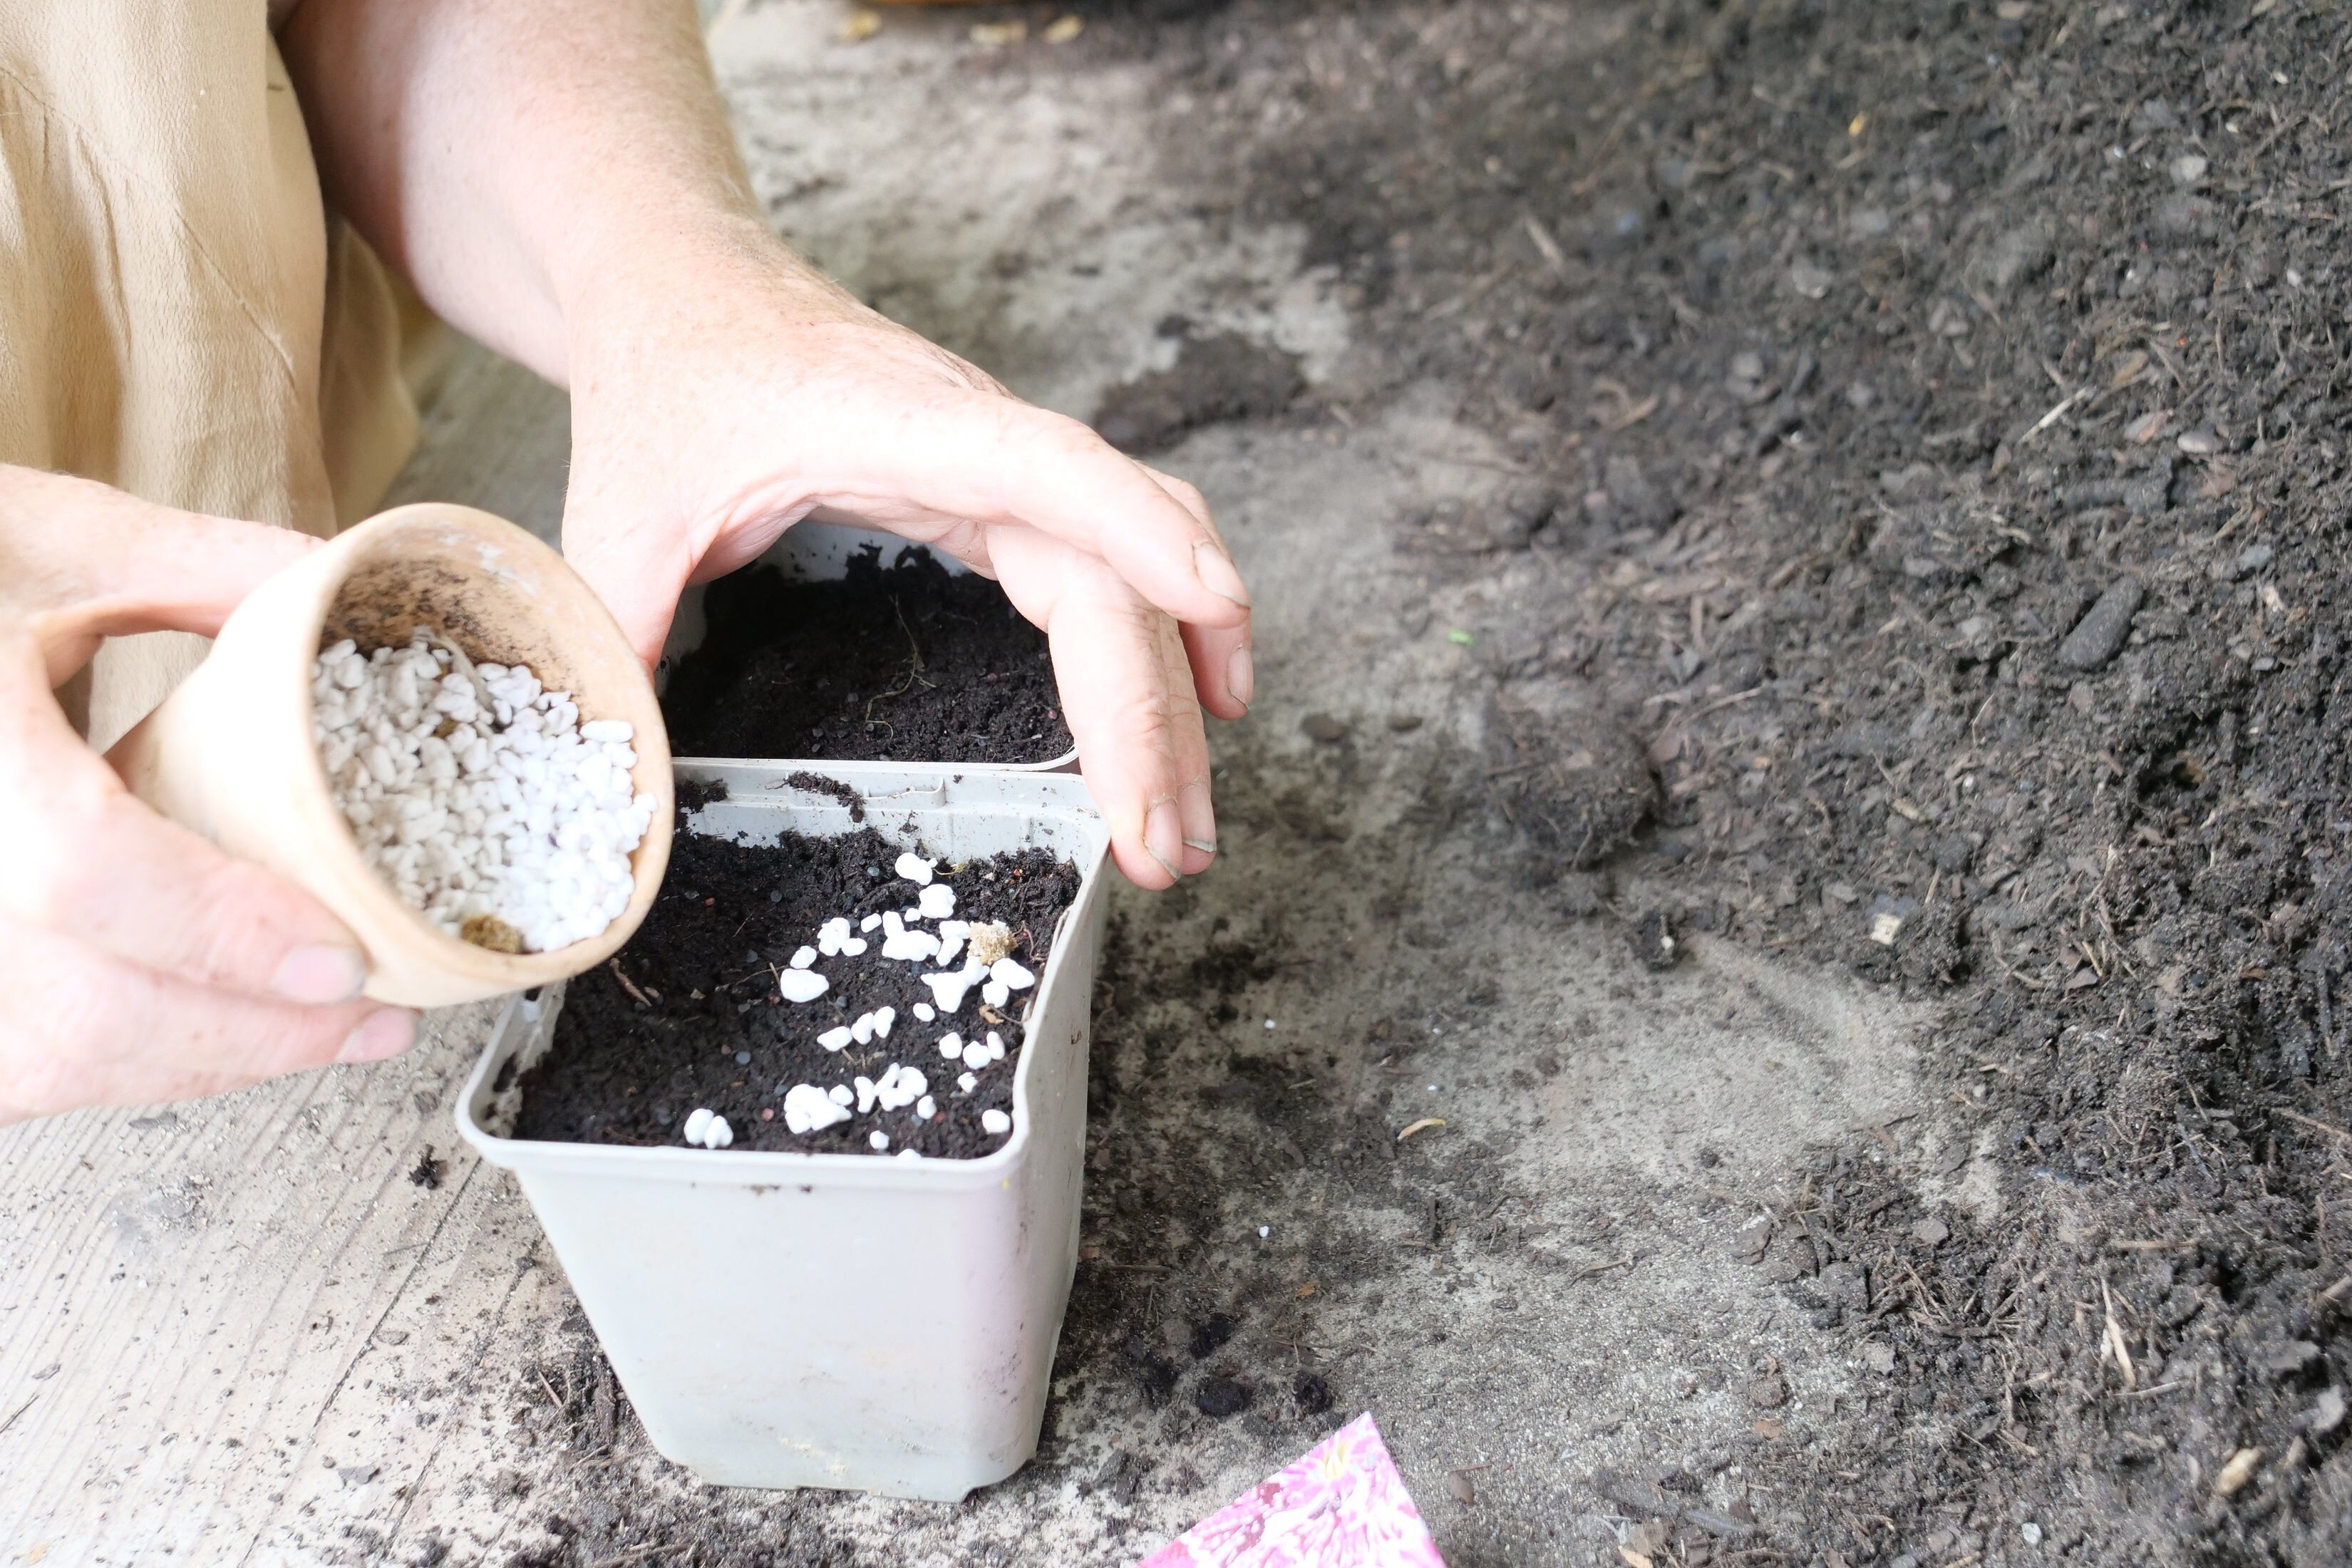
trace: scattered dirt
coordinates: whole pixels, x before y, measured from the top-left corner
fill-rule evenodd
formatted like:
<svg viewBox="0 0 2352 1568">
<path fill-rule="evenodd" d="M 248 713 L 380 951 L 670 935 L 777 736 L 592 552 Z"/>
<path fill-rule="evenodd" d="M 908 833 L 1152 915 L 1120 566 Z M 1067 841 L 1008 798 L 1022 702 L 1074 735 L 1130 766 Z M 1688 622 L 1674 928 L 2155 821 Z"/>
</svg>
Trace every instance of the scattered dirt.
<svg viewBox="0 0 2352 1568">
<path fill-rule="evenodd" d="M 2266 1 L 2091 6 L 1664 0 L 1619 8 L 1600 59 L 1580 56 L 1591 21 L 1500 5 L 1322 7 L 1281 52 L 1275 11 L 1244 5 L 1159 36 L 1202 110 L 1192 155 L 1243 184 L 1252 216 L 1307 226 L 1310 258 L 1345 279 L 1391 389 L 1442 383 L 1510 452 L 1514 472 L 1484 493 L 1399 517 L 1398 548 L 1435 592 L 1490 576 L 1514 584 L 1475 635 L 1497 702 L 1545 687 L 1594 694 L 1662 770 L 1664 805 L 1649 836 L 1608 871 L 1660 889 L 1686 924 L 1944 1003 L 1936 1137 L 1884 1127 L 1793 1174 L 1760 1264 L 1775 1289 L 1843 1331 L 1885 1386 L 1855 1408 L 1759 1420 L 1757 1550 L 1795 1562 L 2340 1562 L 2352 1552 L 2352 1467 L 2335 1399 L 2352 1370 L 2352 1283 L 2336 1189 L 2352 1148 L 2352 1068 L 2339 1013 L 2352 921 L 2344 855 L 2345 351 L 2346 153 L 2332 128 L 2352 26 L 2340 7 Z M 1614 1497 L 1676 1562 L 1705 1562 L 1726 1543 L 1694 1510 Z M 1504 794 L 1538 879 L 1582 862 L 1586 831 L 1532 821 Z M 1980 1171 L 1976 1202 L 1927 1207 L 1922 1193 Z M 1359 389 L 1328 398 L 1355 425 L 1377 401 Z M 1245 132 L 1281 101 L 1279 137 Z M 1266 47 L 1234 50 L 1247 17 Z M 1506 707 L 1495 743 L 1521 745 Z"/>
<path fill-rule="evenodd" d="M 1095 420 L 1101 436 L 1123 450 L 1145 456 L 1166 449 L 1193 429 L 1209 424 L 1281 414 L 1307 388 L 1296 356 L 1229 331 L 1185 339 L 1171 369 L 1150 373 L 1108 393 Z M 1188 324 L 1179 321 L 1162 327 L 1181 333 Z"/>
<path fill-rule="evenodd" d="M 447 1163 L 446 1159 L 436 1155 L 429 1144 L 423 1152 L 408 1173 L 407 1179 L 412 1185 L 429 1190 L 438 1189 L 446 1173 Z"/>
<path fill-rule="evenodd" d="M 1623 845 L 1649 817 L 1658 802 L 1658 789 L 1641 743 L 1630 731 L 1605 715 L 1580 710 L 1546 713 L 1497 693 L 1491 704 L 1486 725 L 1490 765 L 1486 775 L 1501 812 L 1568 869 L 1589 869 Z"/>
<path fill-rule="evenodd" d="M 774 976 L 827 919 L 903 910 L 917 890 L 891 869 L 900 849 L 869 828 L 833 839 L 787 834 L 774 846 L 740 844 L 687 831 L 683 802 L 679 831 L 661 893 L 643 926 L 612 963 L 571 981 L 549 1053 L 525 1075 L 517 1138 L 636 1145 L 676 1144 L 678 1124 L 698 1107 L 728 1118 L 736 1149 L 872 1154 L 867 1136 L 878 1127 L 890 1136 L 889 1154 L 910 1147 L 929 1157 L 968 1158 L 989 1153 L 1003 1141 L 980 1125 L 984 1110 L 1012 1110 L 1012 1083 L 1021 1051 L 1020 1011 L 1035 992 L 1017 995 L 1008 1014 L 991 1020 L 976 992 L 958 1015 L 924 1025 L 910 1009 L 930 996 L 904 963 L 881 958 L 881 931 L 866 932 L 866 952 L 818 960 L 831 989 L 807 1005 L 782 1002 Z M 1008 924 L 1021 963 L 1042 973 L 1056 920 L 1076 899 L 1077 871 L 1040 849 L 937 867 L 934 879 L 957 891 L 956 919 Z M 878 1081 L 895 1062 L 923 1072 L 939 1114 L 919 1121 L 913 1107 L 863 1115 L 814 1133 L 793 1135 L 782 1117 L 784 1094 L 797 1084 L 849 1085 L 858 1075 Z M 982 1039 L 992 1026 L 1006 1043 L 1005 1058 L 977 1070 L 978 1088 L 966 1095 L 937 1044 L 950 1031 Z M 815 1037 L 887 1005 L 899 1014 L 888 1037 L 828 1053 Z"/>
<path fill-rule="evenodd" d="M 951 574 L 929 551 L 909 548 L 886 565 L 877 548 L 857 553 L 842 580 L 793 583 L 772 565 L 754 565 L 712 583 L 706 591 L 707 639 L 674 668 L 663 701 L 674 751 L 680 755 L 1018 763 L 1049 762 L 1068 752 L 1073 742 L 1060 712 L 1045 636 L 1018 615 L 996 584 L 976 574 Z"/>
</svg>

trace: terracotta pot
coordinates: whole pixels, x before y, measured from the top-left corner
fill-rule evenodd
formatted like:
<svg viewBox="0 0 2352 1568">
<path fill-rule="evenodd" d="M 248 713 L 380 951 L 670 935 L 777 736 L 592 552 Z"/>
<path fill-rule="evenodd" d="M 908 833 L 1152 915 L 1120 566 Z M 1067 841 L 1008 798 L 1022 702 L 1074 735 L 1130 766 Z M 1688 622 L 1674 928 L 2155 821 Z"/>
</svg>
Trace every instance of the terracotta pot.
<svg viewBox="0 0 2352 1568">
<path fill-rule="evenodd" d="M 256 590 L 228 619 L 203 666 L 108 754 L 136 795 L 232 854 L 258 863 L 308 889 L 340 918 L 364 948 L 372 973 L 364 994 L 380 1001 L 427 1008 L 537 987 L 581 973 L 611 957 L 636 928 L 656 896 L 670 847 L 674 792 L 666 731 L 650 678 L 600 600 L 557 552 L 510 522 L 465 506 L 422 504 L 395 509 L 356 526 Z M 635 726 L 634 787 L 656 802 L 650 830 L 632 858 L 635 882 L 625 911 L 598 938 L 542 953 L 502 954 L 446 935 L 406 906 L 367 863 L 333 796 L 313 740 L 310 685 L 320 647 L 348 636 L 363 650 L 406 642 L 420 623 L 479 662 L 528 665 L 548 689 L 572 691 L 584 718 L 625 719 Z"/>
</svg>

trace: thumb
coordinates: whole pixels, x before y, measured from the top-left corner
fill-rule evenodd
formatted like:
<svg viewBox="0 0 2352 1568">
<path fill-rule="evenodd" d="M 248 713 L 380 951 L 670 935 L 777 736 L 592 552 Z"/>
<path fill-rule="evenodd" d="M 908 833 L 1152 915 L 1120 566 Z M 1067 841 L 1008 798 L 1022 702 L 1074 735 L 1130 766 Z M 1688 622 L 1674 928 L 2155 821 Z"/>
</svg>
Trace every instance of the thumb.
<svg viewBox="0 0 2352 1568">
<path fill-rule="evenodd" d="M 567 510 L 562 533 L 564 557 L 599 595 L 642 660 L 650 668 L 658 661 L 680 596 L 703 552 L 686 531 L 646 523 L 607 527 L 592 513 Z"/>
</svg>

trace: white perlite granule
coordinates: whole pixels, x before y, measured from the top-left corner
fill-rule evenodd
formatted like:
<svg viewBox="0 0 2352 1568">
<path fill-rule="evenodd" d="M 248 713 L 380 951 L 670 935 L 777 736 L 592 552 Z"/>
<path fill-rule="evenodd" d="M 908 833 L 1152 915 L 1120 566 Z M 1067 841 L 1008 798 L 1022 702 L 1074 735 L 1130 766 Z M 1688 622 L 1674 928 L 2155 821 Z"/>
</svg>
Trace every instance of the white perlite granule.
<svg viewBox="0 0 2352 1568">
<path fill-rule="evenodd" d="M 368 860 L 404 901 L 446 932 L 498 951 L 548 952 L 600 935 L 626 908 L 634 884 L 630 856 L 652 824 L 653 797 L 632 792 L 633 726 L 612 719 L 583 722 L 569 693 L 544 691 L 528 666 L 474 665 L 419 627 L 409 646 L 362 655 L 348 638 L 322 650 L 314 667 L 314 737 L 338 803 Z"/>
</svg>

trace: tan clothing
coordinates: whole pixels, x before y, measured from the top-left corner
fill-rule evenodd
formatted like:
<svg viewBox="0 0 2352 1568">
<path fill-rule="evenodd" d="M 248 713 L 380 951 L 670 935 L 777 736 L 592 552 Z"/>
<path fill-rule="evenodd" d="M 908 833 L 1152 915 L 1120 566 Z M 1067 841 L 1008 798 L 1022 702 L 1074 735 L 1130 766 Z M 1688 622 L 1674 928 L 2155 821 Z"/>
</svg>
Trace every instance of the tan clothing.
<svg viewBox="0 0 2352 1568">
<path fill-rule="evenodd" d="M 0 0 L 0 461 L 91 477 L 158 502 L 325 534 L 372 509 L 415 442 L 417 416 L 399 376 L 400 310 L 385 269 L 357 235 L 324 211 L 301 112 L 273 38 L 266 0 Z M 92 742 L 102 748 L 151 708 L 202 658 L 203 641 L 175 633 L 111 640 L 77 685 Z"/>
</svg>

